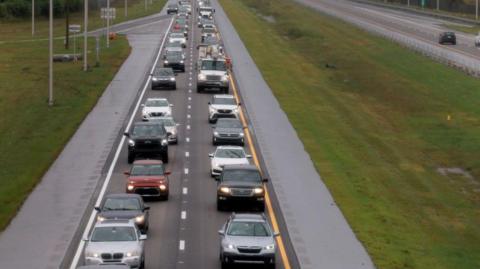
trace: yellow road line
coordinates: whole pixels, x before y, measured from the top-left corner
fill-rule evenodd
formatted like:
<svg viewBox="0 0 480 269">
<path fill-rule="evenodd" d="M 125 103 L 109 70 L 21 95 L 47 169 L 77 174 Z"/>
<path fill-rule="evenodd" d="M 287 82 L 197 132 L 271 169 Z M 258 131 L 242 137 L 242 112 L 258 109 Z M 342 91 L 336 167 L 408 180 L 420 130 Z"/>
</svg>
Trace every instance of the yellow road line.
<svg viewBox="0 0 480 269">
<path fill-rule="evenodd" d="M 242 123 L 246 128 L 247 131 L 245 133 L 252 156 L 255 164 L 261 172 L 260 164 L 258 158 L 251 136 L 246 120 L 244 115 L 243 108 L 240 108 L 240 118 Z M 268 191 L 267 186 L 265 186 L 266 193 L 265 194 L 265 201 L 272 225 L 275 232 L 279 232 L 279 228 L 277 220 L 273 209 Z M 275 238 L 276 239 L 279 250 L 283 264 L 285 269 L 291 269 L 290 264 L 281 235 Z M 240 100 L 237 89 L 234 82 L 232 78 L 233 75 L 230 71 L 230 84 L 232 85 L 235 98 L 238 104 Z"/>
</svg>

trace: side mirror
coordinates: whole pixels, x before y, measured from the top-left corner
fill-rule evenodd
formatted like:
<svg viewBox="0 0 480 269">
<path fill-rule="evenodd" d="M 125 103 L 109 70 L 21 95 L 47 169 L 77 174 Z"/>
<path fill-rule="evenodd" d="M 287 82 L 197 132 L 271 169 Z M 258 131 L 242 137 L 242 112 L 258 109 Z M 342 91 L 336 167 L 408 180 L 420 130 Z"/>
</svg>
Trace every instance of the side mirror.
<svg viewBox="0 0 480 269">
<path fill-rule="evenodd" d="M 147 239 L 147 235 L 143 234 L 142 233 L 139 237 L 139 241 L 140 239 L 142 241 Z"/>
<path fill-rule="evenodd" d="M 240 102 L 239 101 L 238 106 L 241 106 L 243 104 Z"/>
<path fill-rule="evenodd" d="M 276 237 L 280 236 L 280 233 L 278 232 L 274 232 L 273 236 Z"/>
<path fill-rule="evenodd" d="M 85 242 L 88 242 L 90 240 L 86 237 L 85 237 L 81 239 Z"/>
<path fill-rule="evenodd" d="M 211 102 L 208 102 L 208 105 L 211 105 Z"/>
<path fill-rule="evenodd" d="M 141 107 L 145 107 L 145 104 L 141 104 Z"/>
<path fill-rule="evenodd" d="M 124 132 L 124 136 L 129 137 L 130 137 L 130 134 L 128 132 Z"/>
<path fill-rule="evenodd" d="M 129 176 L 130 174 L 130 172 L 129 171 L 125 171 L 124 174 L 125 175 Z"/>
<path fill-rule="evenodd" d="M 144 206 L 144 209 L 142 210 L 149 210 L 151 208 L 148 206 Z"/>
<path fill-rule="evenodd" d="M 164 175 L 165 174 L 166 175 L 170 175 L 171 173 L 171 171 L 165 171 Z"/>
<path fill-rule="evenodd" d="M 268 178 L 264 178 L 263 181 L 264 182 L 268 182 L 269 181 Z"/>
<path fill-rule="evenodd" d="M 95 210 L 100 212 L 101 211 L 100 207 L 97 206 L 93 208 L 95 209 Z"/>
<path fill-rule="evenodd" d="M 252 158 L 252 155 L 246 155 L 246 158 Z"/>
<path fill-rule="evenodd" d="M 212 154 L 211 152 L 209 155 L 210 158 L 213 158 L 214 156 L 213 152 Z"/>
<path fill-rule="evenodd" d="M 168 106 L 172 107 L 175 105 L 171 104 Z"/>
<path fill-rule="evenodd" d="M 219 235 L 224 236 L 225 234 L 226 233 L 222 230 L 219 230 L 218 233 Z"/>
</svg>

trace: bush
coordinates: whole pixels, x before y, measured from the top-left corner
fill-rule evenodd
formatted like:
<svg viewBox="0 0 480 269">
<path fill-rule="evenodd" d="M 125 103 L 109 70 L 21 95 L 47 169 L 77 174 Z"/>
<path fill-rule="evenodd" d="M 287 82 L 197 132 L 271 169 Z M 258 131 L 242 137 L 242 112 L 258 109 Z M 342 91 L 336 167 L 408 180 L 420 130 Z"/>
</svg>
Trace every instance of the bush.
<svg viewBox="0 0 480 269">
<path fill-rule="evenodd" d="M 27 17 L 31 15 L 31 0 L 0 0 L 0 18 L 22 18 Z M 65 15 L 65 7 L 66 1 L 68 1 L 69 8 L 70 12 L 74 12 L 82 10 L 83 6 L 83 0 L 57 0 L 53 0 L 53 12 L 55 17 L 61 17 Z M 37 0 L 35 9 L 37 14 L 40 14 L 40 16 L 49 17 L 49 0 Z"/>
<path fill-rule="evenodd" d="M 20 18 L 29 16 L 31 13 L 31 8 L 30 3 L 24 0 L 11 0 L 4 2 L 6 12 L 6 16 L 13 17 L 18 17 Z"/>
</svg>

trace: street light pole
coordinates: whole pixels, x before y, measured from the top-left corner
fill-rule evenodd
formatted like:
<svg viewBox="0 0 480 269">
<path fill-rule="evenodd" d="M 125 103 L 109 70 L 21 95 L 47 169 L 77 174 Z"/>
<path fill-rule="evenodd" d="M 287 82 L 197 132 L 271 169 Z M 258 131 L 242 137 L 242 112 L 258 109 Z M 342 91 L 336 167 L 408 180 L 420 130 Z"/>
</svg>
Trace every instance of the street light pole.
<svg viewBox="0 0 480 269">
<path fill-rule="evenodd" d="M 32 36 L 34 36 L 35 30 L 35 0 L 32 0 L 32 12 L 31 10 L 32 16 Z"/>
<path fill-rule="evenodd" d="M 88 0 L 84 0 L 84 50 L 83 61 L 84 65 L 83 66 L 83 70 L 86 71 L 88 70 L 87 55 L 87 48 L 88 42 L 87 37 L 88 29 Z"/>
<path fill-rule="evenodd" d="M 53 106 L 54 102 L 53 95 L 53 0 L 50 0 L 49 3 L 49 95 L 48 104 L 49 106 Z"/>
<path fill-rule="evenodd" d="M 436 10 L 439 11 L 439 0 L 437 0 Z"/>
<path fill-rule="evenodd" d="M 110 7 L 110 0 L 107 0 L 107 9 L 106 13 L 107 19 L 107 32 L 106 39 L 107 37 L 106 43 L 106 47 L 109 48 L 109 38 L 110 32 L 109 28 L 110 22 L 110 14 L 111 16 Z"/>
<path fill-rule="evenodd" d="M 128 7 L 127 0 L 125 0 L 125 17 L 127 17 L 128 11 Z"/>
<path fill-rule="evenodd" d="M 478 20 L 479 10 L 479 0 L 476 0 L 476 20 Z"/>
</svg>

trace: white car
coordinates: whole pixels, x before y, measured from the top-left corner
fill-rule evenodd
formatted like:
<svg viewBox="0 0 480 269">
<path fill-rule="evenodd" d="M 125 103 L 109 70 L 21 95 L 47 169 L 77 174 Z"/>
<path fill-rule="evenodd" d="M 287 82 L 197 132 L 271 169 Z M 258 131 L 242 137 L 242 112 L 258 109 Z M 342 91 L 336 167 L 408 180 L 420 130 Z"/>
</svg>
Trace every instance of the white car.
<svg viewBox="0 0 480 269">
<path fill-rule="evenodd" d="M 480 47 L 480 32 L 479 35 L 476 36 L 475 41 L 475 45 L 476 47 Z"/>
<path fill-rule="evenodd" d="M 211 159 L 211 176 L 214 177 L 220 176 L 224 166 L 226 165 L 245 164 L 249 164 L 249 158 L 251 158 L 251 155 L 247 155 L 242 147 L 238 146 L 218 146 L 215 152 L 208 155 Z"/>
<path fill-rule="evenodd" d="M 240 104 L 237 104 L 234 96 L 232 95 L 218 94 L 220 95 L 214 95 L 211 102 L 209 102 L 209 115 L 208 119 L 210 123 L 215 123 L 218 118 L 239 118 L 239 114 Z"/>
<path fill-rule="evenodd" d="M 144 242 L 147 238 L 147 236 L 140 233 L 140 232 L 133 220 L 106 220 L 106 221 L 96 223 L 89 238 L 85 238 L 86 244 L 84 254 L 85 264 L 89 265 L 112 264 L 117 263 L 126 264 L 131 268 L 144 268 L 145 259 L 144 250 Z"/>
<path fill-rule="evenodd" d="M 180 47 L 171 47 L 167 49 L 165 49 L 165 54 L 163 55 L 163 59 L 165 59 L 169 56 L 167 55 L 177 54 L 181 54 L 183 60 L 184 59 L 185 61 L 185 54 L 184 50 Z"/>
<path fill-rule="evenodd" d="M 148 98 L 145 103 L 146 104 L 142 104 L 143 109 L 142 110 L 142 119 L 146 121 L 156 118 L 161 117 L 165 117 L 172 116 L 172 109 L 173 105 L 169 103 L 167 99 L 165 98 Z"/>
<path fill-rule="evenodd" d="M 178 144 L 178 131 L 177 126 L 180 125 L 176 123 L 172 117 L 158 117 L 160 118 L 156 118 L 149 120 L 151 121 L 164 123 L 163 124 L 167 132 L 168 137 L 167 138 L 168 142 L 172 144 Z"/>
<path fill-rule="evenodd" d="M 183 33 L 171 33 L 169 36 L 169 43 L 173 43 L 177 42 L 181 44 L 185 49 L 187 42 L 187 40 Z"/>
</svg>

